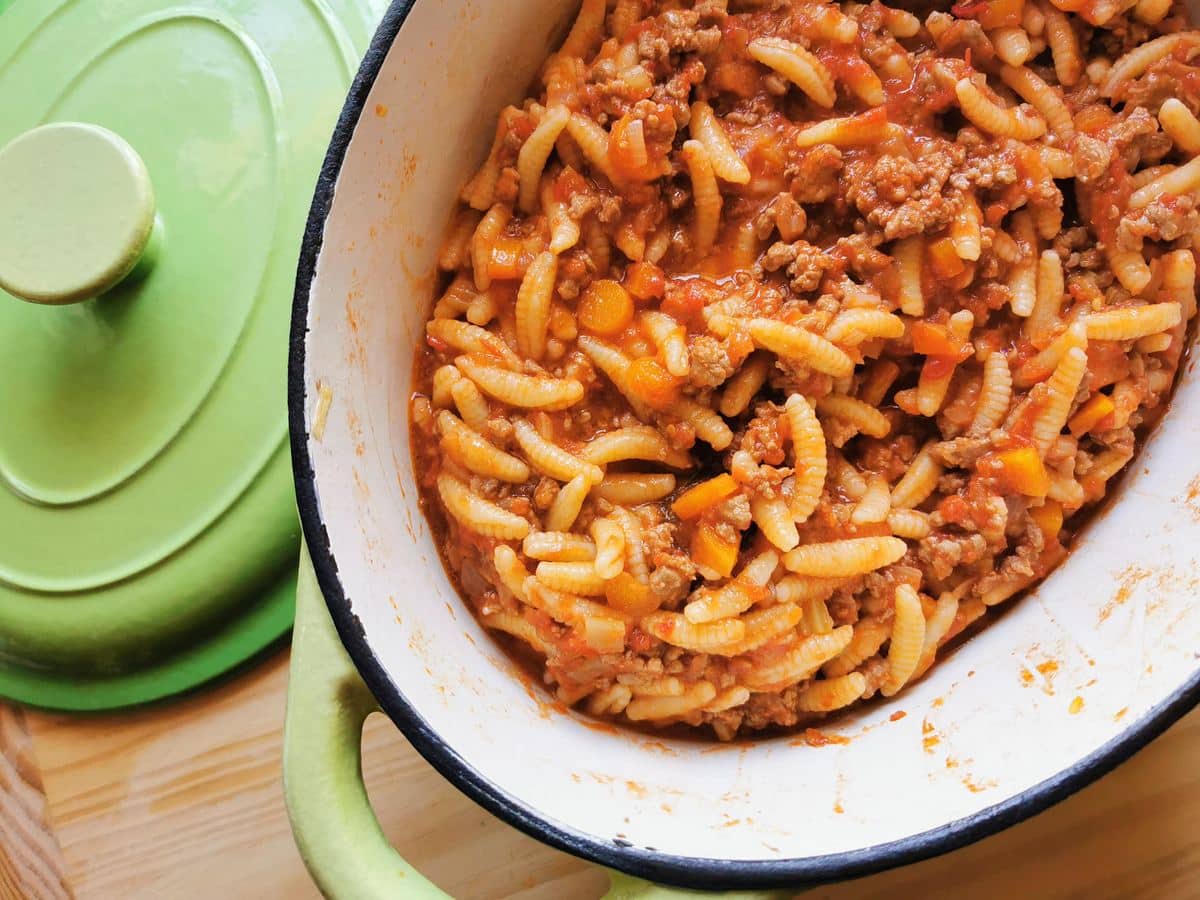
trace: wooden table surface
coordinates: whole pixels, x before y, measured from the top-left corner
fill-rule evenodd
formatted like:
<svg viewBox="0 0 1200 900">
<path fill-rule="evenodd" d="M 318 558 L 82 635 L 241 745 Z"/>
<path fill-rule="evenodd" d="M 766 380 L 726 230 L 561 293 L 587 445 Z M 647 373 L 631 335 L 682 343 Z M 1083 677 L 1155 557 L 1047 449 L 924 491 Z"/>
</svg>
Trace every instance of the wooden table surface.
<svg viewBox="0 0 1200 900">
<path fill-rule="evenodd" d="M 317 897 L 292 842 L 281 795 L 280 754 L 288 655 L 282 649 L 245 672 L 178 702 L 123 714 L 80 718 L 0 707 L 0 886 L 0 898 L 146 898 L 246 900 Z M 920 896 L 924 898 L 1200 898 L 1200 710 L 1107 778 L 1031 821 L 953 854 L 866 879 L 819 889 L 806 896 L 834 900 Z M 607 881 L 599 870 L 543 846 L 492 818 L 444 782 L 380 715 L 366 728 L 364 766 L 370 792 L 387 834 L 409 859 L 457 899 L 516 897 L 537 900 L 599 897 Z"/>
</svg>

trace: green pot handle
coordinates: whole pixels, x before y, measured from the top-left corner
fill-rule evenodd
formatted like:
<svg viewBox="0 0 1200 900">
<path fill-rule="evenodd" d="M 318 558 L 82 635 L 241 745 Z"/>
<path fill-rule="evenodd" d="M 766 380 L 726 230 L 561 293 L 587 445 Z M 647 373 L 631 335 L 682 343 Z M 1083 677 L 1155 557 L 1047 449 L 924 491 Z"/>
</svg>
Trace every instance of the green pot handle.
<svg viewBox="0 0 1200 900">
<path fill-rule="evenodd" d="M 302 858 L 321 891 L 332 900 L 440 900 L 449 896 L 413 869 L 387 841 L 371 808 L 362 777 L 360 749 L 363 722 L 379 708 L 342 645 L 331 620 L 305 546 L 301 555 L 285 729 L 283 761 L 285 794 L 291 824 Z M 659 886 L 613 871 L 611 888 L 604 900 L 676 900 L 713 895 Z M 773 892 L 740 892 L 722 895 L 724 900 L 773 900 L 790 894 Z"/>
</svg>

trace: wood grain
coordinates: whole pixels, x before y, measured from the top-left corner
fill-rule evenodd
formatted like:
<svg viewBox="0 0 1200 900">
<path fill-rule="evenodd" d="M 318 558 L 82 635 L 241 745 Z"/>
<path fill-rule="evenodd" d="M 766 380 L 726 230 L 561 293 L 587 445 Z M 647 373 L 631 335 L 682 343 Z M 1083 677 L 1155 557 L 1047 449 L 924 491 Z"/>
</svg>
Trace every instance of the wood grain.
<svg viewBox="0 0 1200 900">
<path fill-rule="evenodd" d="M 33 744 L 25 725 L 24 715 L 21 709 L 0 703 L 0 897 L 25 898 L 32 900 L 58 900 L 72 897 L 67 885 L 65 865 L 49 817 L 39 770 L 34 757 Z"/>
<path fill-rule="evenodd" d="M 286 680 L 286 653 L 258 669 L 182 702 L 129 715 L 80 718 L 30 713 L 28 719 L 70 881 L 79 900 L 155 898 L 252 900 L 317 897 L 292 842 L 281 797 L 279 758 Z M 819 889 L 805 896 L 824 900 L 870 900 L 914 896 L 926 898 L 1121 898 L 1200 897 L 1200 786 L 1200 713 L 1194 713 L 1119 771 L 1034 820 L 954 854 L 869 878 Z M 453 896 L 465 900 L 568 900 L 600 897 L 607 880 L 601 871 L 541 845 L 487 815 L 443 781 L 379 715 L 365 729 L 364 769 L 371 795 L 388 836 L 407 857 Z"/>
</svg>

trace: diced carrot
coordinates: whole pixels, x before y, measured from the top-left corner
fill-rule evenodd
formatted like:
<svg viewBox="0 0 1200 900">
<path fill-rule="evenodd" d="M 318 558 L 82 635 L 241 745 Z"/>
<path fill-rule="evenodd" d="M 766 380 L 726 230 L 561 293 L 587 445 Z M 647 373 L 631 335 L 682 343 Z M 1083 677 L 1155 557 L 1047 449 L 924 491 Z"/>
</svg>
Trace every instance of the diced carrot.
<svg viewBox="0 0 1200 900">
<path fill-rule="evenodd" d="M 1108 395 L 1098 393 L 1088 400 L 1069 421 L 1068 428 L 1071 434 L 1077 438 L 1089 432 L 1115 411 L 1115 404 Z"/>
<path fill-rule="evenodd" d="M 659 602 L 648 585 L 641 582 L 627 572 L 623 572 L 605 583 L 605 593 L 609 606 L 623 613 L 633 616 L 641 616 L 650 614 L 659 608 Z"/>
<path fill-rule="evenodd" d="M 489 276 L 494 279 L 517 279 L 523 276 L 533 258 L 522 240 L 508 237 L 499 237 L 493 242 L 487 268 Z"/>
<path fill-rule="evenodd" d="M 953 242 L 948 236 L 932 242 L 929 246 L 927 252 L 932 270 L 937 276 L 947 279 L 953 278 L 961 274 L 966 267 L 956 250 Z"/>
<path fill-rule="evenodd" d="M 639 300 L 646 300 L 663 297 L 665 290 L 665 277 L 662 269 L 656 265 L 645 262 L 634 262 L 626 271 L 624 282 L 627 289 L 633 297 Z"/>
<path fill-rule="evenodd" d="M 592 282 L 579 303 L 577 313 L 579 324 L 587 330 L 600 335 L 611 336 L 619 333 L 633 321 L 634 307 L 630 293 L 616 281 L 604 279 Z"/>
<path fill-rule="evenodd" d="M 642 357 L 632 363 L 628 372 L 628 381 L 633 393 L 654 409 L 665 410 L 679 398 L 681 380 L 672 375 L 652 357 Z"/>
<path fill-rule="evenodd" d="M 727 473 L 723 473 L 708 480 L 695 485 L 681 494 L 672 504 L 672 511 L 681 519 L 692 519 L 737 491 L 738 487 L 732 476 Z"/>
<path fill-rule="evenodd" d="M 1041 531 L 1046 542 L 1057 540 L 1063 525 L 1064 516 L 1061 505 L 1053 500 L 1046 500 L 1042 506 L 1031 508 L 1029 514 Z"/>
<path fill-rule="evenodd" d="M 946 326 L 922 320 L 912 323 L 910 331 L 914 352 L 925 355 L 940 356 L 955 356 L 961 347 L 951 336 Z"/>
<path fill-rule="evenodd" d="M 626 114 L 614 123 L 608 140 L 608 157 L 617 174 L 631 181 L 650 181 L 662 174 L 661 167 L 651 159 L 645 136 L 645 124 L 643 119 Z"/>
<path fill-rule="evenodd" d="M 951 7 L 951 11 L 956 17 L 975 19 L 985 29 L 990 30 L 995 28 L 1016 26 L 1021 23 L 1025 0 L 966 0 Z"/>
<path fill-rule="evenodd" d="M 569 201 L 574 194 L 586 192 L 588 188 L 587 180 L 573 168 L 567 165 L 561 172 L 554 183 L 555 198 L 563 202 Z"/>
<path fill-rule="evenodd" d="M 698 566 L 712 571 L 723 577 L 730 576 L 738 556 L 739 542 L 723 540 L 713 528 L 702 526 L 696 530 L 691 543 L 691 557 Z"/>
<path fill-rule="evenodd" d="M 995 457 L 1001 481 L 1010 489 L 1025 495 L 1035 497 L 1044 497 L 1049 490 L 1050 482 L 1049 477 L 1036 449 L 1032 447 L 1023 447 L 999 452 Z"/>
</svg>

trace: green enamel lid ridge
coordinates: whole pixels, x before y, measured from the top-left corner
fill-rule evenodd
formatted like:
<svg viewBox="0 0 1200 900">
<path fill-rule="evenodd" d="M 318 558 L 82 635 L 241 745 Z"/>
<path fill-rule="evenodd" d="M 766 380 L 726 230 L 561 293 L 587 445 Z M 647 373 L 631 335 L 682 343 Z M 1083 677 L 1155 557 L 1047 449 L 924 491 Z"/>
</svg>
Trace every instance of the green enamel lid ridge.
<svg viewBox="0 0 1200 900">
<path fill-rule="evenodd" d="M 282 634 L 290 623 L 298 535 L 286 438 L 286 346 L 295 263 L 315 177 L 349 81 L 384 4 L 380 0 L 203 0 L 173 7 L 154 0 L 0 0 L 0 474 L 0 694 L 56 708 L 101 708 L 146 700 L 185 689 L 236 664 Z"/>
</svg>

